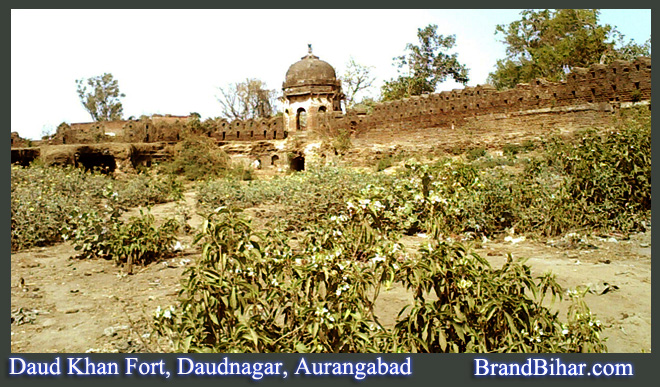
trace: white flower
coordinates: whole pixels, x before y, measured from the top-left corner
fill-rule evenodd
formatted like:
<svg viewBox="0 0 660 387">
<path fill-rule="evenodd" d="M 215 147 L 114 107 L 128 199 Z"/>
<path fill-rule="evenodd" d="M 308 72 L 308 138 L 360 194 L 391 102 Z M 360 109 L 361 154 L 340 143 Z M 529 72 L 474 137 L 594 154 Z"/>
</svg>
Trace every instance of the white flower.
<svg viewBox="0 0 660 387">
<path fill-rule="evenodd" d="M 384 262 L 386 258 L 378 253 L 377 253 L 375 257 L 371 259 L 371 262 L 375 264 L 375 263 L 383 261 L 381 262 Z"/>
<path fill-rule="evenodd" d="M 156 318 L 160 317 L 161 309 L 161 308 L 162 307 L 158 306 L 155 313 Z"/>
<path fill-rule="evenodd" d="M 350 211 L 350 209 L 354 209 L 356 208 L 354 204 L 351 202 L 347 202 L 347 207 Z"/>
<path fill-rule="evenodd" d="M 271 282 L 272 285 L 276 287 L 279 285 L 279 284 L 276 279 L 273 279 Z"/>
<path fill-rule="evenodd" d="M 170 310 L 166 310 L 163 315 L 164 318 L 171 319 L 172 316 Z"/>
<path fill-rule="evenodd" d="M 562 331 L 562 335 L 567 335 L 569 332 L 569 330 L 567 329 L 563 329 Z"/>
<path fill-rule="evenodd" d="M 342 292 L 347 291 L 350 287 L 348 284 L 344 283 L 336 290 L 336 295 L 339 296 L 340 296 Z M 346 279 L 346 276 L 344 276 L 344 279 Z"/>
<path fill-rule="evenodd" d="M 374 206 L 377 210 L 381 210 L 385 208 L 385 207 L 380 201 L 376 201 L 374 202 Z"/>
</svg>

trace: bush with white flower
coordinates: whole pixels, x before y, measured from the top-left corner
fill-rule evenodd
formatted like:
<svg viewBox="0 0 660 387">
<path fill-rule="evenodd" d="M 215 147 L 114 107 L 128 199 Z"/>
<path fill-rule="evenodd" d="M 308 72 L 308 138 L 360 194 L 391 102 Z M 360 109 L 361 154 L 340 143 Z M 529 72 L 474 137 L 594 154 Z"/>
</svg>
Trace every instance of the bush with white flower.
<svg viewBox="0 0 660 387">
<path fill-rule="evenodd" d="M 567 322 L 561 322 L 556 314 L 542 304 L 546 293 L 559 297 L 563 292 L 550 275 L 534 279 L 523 262 L 510 260 L 500 269 L 492 269 L 487 262 L 461 245 L 451 245 L 434 239 L 420 250 L 421 258 L 410 258 L 401 245 L 372 230 L 373 239 L 361 240 L 363 245 L 351 244 L 331 232 L 341 221 L 340 216 L 331 217 L 295 250 L 290 248 L 284 232 L 274 229 L 264 234 L 253 231 L 249 223 L 234 210 L 223 208 L 209 215 L 197 239 L 202 245 L 202 257 L 187 269 L 179 304 L 166 318 L 162 310 L 155 318 L 156 331 L 171 340 L 175 351 L 188 352 L 541 352 L 600 351 L 605 349 L 597 334 L 600 326 L 579 316 L 589 315 L 586 305 L 576 302 Z M 380 292 L 397 282 L 412 290 L 415 301 L 400 311 L 394 328 L 383 327 L 373 308 Z M 578 335 L 573 332 L 593 333 Z"/>
</svg>

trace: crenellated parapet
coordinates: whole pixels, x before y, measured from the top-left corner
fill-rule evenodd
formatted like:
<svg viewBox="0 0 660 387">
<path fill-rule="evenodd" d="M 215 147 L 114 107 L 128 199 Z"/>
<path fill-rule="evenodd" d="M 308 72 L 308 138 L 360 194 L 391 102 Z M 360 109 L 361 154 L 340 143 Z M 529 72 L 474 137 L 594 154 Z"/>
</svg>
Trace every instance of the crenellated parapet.
<svg viewBox="0 0 660 387">
<path fill-rule="evenodd" d="M 404 127 L 408 129 L 416 129 L 438 127 L 451 127 L 464 118 L 484 115 L 501 114 L 586 104 L 632 102 L 651 99 L 651 58 L 641 57 L 631 62 L 623 61 L 616 61 L 608 65 L 595 64 L 587 68 L 575 68 L 564 82 L 549 82 L 543 79 L 536 79 L 527 84 L 519 84 L 513 89 L 498 91 L 488 84 L 424 95 L 376 104 L 371 113 L 353 119 L 337 116 L 330 117 L 325 124 L 329 129 L 338 126 L 358 132 L 366 131 L 377 128 L 391 128 Z"/>
<path fill-rule="evenodd" d="M 376 104 L 370 113 L 350 110 L 344 114 L 333 107 L 334 100 L 322 99 L 328 96 L 306 95 L 305 105 L 298 106 L 292 98 L 284 114 L 269 118 L 240 120 L 212 119 L 201 122 L 194 116 L 155 115 L 133 120 L 68 124 L 61 124 L 49 144 L 80 144 L 106 142 L 132 143 L 179 142 L 184 130 L 191 129 L 201 131 L 219 142 L 281 140 L 295 134 L 302 134 L 307 130 L 331 135 L 346 131 L 356 137 L 370 131 L 388 130 L 395 136 L 401 130 L 424 130 L 428 128 L 452 128 L 469 118 L 488 116 L 554 111 L 593 104 L 598 105 L 651 100 L 651 58 L 641 57 L 633 61 L 616 61 L 607 65 L 595 64 L 587 68 L 574 68 L 565 82 L 550 82 L 543 79 L 537 79 L 508 90 L 498 91 L 488 84 L 429 94 Z M 327 83 L 334 79 L 334 69 L 314 56 L 306 57 L 289 71 L 285 91 L 291 93 L 298 86 L 322 79 Z M 298 111 L 288 111 L 295 108 L 306 113 L 305 125 Z M 313 71 L 304 66 L 308 62 L 318 67 L 311 67 Z"/>
<path fill-rule="evenodd" d="M 243 141 L 278 140 L 286 138 L 288 134 L 284 129 L 283 119 L 281 115 L 276 117 L 257 119 L 237 120 L 229 121 L 224 119 L 220 119 L 213 123 L 209 135 L 219 141 Z"/>
</svg>

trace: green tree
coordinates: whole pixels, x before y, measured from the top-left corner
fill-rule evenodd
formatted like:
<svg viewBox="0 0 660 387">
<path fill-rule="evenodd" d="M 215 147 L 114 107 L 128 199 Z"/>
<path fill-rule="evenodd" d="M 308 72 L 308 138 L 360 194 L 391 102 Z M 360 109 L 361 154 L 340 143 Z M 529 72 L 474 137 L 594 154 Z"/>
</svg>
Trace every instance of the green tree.
<svg viewBox="0 0 660 387">
<path fill-rule="evenodd" d="M 343 90 L 346 97 L 346 107 L 353 107 L 357 102 L 356 97 L 359 93 L 368 89 L 373 85 L 375 78 L 371 73 L 373 67 L 369 66 L 365 66 L 358 63 L 351 57 L 346 67 L 346 70 L 343 76 L 341 77 Z"/>
<path fill-rule="evenodd" d="M 399 77 L 385 82 L 382 88 L 382 97 L 383 101 L 399 99 L 415 95 L 420 95 L 426 92 L 434 92 L 438 84 L 446 80 L 450 76 L 457 82 L 465 84 L 469 81 L 467 68 L 459 62 L 456 53 L 451 54 L 445 53 L 454 47 L 456 42 L 455 35 L 444 36 L 437 33 L 437 25 L 428 25 L 427 27 L 418 29 L 419 46 L 410 43 L 406 45 L 407 54 L 394 58 L 396 64 L 399 69 Z"/>
<path fill-rule="evenodd" d="M 82 104 L 92 117 L 93 121 L 102 121 L 121 120 L 123 113 L 123 107 L 120 98 L 124 98 L 126 94 L 120 93 L 117 80 L 114 79 L 112 74 L 105 72 L 102 76 L 98 76 L 87 79 L 82 79 L 76 80 L 78 94 Z"/>
<path fill-rule="evenodd" d="M 630 59 L 634 55 L 643 54 L 645 46 L 639 46 L 631 42 L 623 45 L 623 36 L 612 26 L 599 24 L 599 9 L 563 9 L 561 10 L 526 10 L 521 12 L 521 19 L 506 25 L 497 25 L 496 34 L 502 34 L 506 49 L 506 58 L 497 61 L 495 71 L 489 75 L 489 82 L 499 89 L 511 88 L 520 83 L 527 83 L 536 78 L 544 78 L 551 81 L 565 80 L 568 73 L 575 67 L 586 67 L 594 63 L 608 63 L 615 59 Z M 615 47 L 615 37 L 620 39 L 620 48 Z M 648 52 L 650 55 L 650 41 L 648 41 Z"/>
<path fill-rule="evenodd" d="M 257 119 L 271 117 L 275 112 L 274 106 L 275 98 L 275 91 L 268 89 L 263 81 L 256 79 L 246 79 L 246 81 L 227 85 L 226 87 L 219 87 L 220 94 L 217 98 L 222 107 L 222 116 L 228 119 L 239 119 L 243 120 L 253 118 Z"/>
</svg>

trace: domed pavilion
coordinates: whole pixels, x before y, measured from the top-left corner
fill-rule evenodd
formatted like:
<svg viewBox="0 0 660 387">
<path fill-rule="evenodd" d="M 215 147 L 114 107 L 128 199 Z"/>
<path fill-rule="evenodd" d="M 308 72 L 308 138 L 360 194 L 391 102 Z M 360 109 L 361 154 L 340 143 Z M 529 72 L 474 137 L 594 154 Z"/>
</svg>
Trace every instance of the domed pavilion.
<svg viewBox="0 0 660 387">
<path fill-rule="evenodd" d="M 298 131 L 302 131 L 309 127 L 314 127 L 321 115 L 328 112 L 341 111 L 341 102 L 344 98 L 341 88 L 341 81 L 337 79 L 335 71 L 331 65 L 312 54 L 311 43 L 308 47 L 308 54 L 289 67 L 283 84 L 284 120 L 284 125 L 289 134 Z"/>
</svg>

